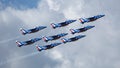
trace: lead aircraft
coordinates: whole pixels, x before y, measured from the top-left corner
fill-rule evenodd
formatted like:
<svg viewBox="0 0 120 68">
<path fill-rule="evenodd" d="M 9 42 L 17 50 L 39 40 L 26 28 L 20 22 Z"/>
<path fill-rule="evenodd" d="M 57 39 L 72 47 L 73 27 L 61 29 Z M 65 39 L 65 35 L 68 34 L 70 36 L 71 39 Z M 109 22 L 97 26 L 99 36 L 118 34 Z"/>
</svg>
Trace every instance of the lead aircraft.
<svg viewBox="0 0 120 68">
<path fill-rule="evenodd" d="M 86 18 L 81 18 L 79 19 L 80 23 L 84 24 L 85 23 L 92 22 L 100 18 L 106 16 L 104 15 L 97 15 L 92 17 Z"/>
</svg>

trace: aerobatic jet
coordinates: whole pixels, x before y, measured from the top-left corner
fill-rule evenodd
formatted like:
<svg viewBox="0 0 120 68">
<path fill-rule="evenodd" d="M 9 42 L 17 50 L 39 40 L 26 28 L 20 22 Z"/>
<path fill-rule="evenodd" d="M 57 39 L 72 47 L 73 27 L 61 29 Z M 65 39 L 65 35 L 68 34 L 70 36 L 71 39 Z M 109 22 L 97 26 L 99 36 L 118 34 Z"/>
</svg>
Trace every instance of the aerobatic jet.
<svg viewBox="0 0 120 68">
<path fill-rule="evenodd" d="M 64 36 L 68 35 L 68 33 L 60 33 L 62 34 L 58 34 L 53 36 L 43 37 L 43 40 L 46 42 L 59 39 L 60 38 Z"/>
<path fill-rule="evenodd" d="M 42 39 L 43 38 L 33 38 L 35 39 L 31 39 L 27 41 L 19 42 L 21 41 L 16 41 L 18 47 L 29 45 L 34 43 Z"/>
<path fill-rule="evenodd" d="M 76 29 L 70 29 L 72 35 L 73 34 L 83 32 L 84 32 L 96 26 L 87 26 L 82 28 Z"/>
<path fill-rule="evenodd" d="M 23 35 L 34 33 L 39 31 L 40 30 L 45 29 L 43 28 L 48 28 L 45 26 L 37 26 L 39 27 L 34 27 L 36 28 L 26 30 L 22 28 L 20 28 L 20 32 L 21 31 Z"/>
<path fill-rule="evenodd" d="M 86 18 L 80 18 L 79 20 L 82 24 L 95 21 L 96 20 L 100 18 L 106 16 L 104 15 L 97 15 L 92 17 Z"/>
<path fill-rule="evenodd" d="M 66 20 L 66 21 L 59 23 L 55 23 L 57 24 L 53 23 L 51 25 L 53 29 L 60 27 L 63 27 L 69 25 L 71 23 L 75 22 L 77 20 Z"/>
<path fill-rule="evenodd" d="M 79 39 L 80 39 L 86 36 L 87 35 L 80 35 L 67 39 L 64 38 L 60 40 L 64 43 L 76 41 Z"/>
<path fill-rule="evenodd" d="M 39 46 L 37 45 L 36 47 L 38 51 L 40 51 L 50 49 L 63 43 L 54 43 L 47 45 L 43 46 Z"/>
</svg>

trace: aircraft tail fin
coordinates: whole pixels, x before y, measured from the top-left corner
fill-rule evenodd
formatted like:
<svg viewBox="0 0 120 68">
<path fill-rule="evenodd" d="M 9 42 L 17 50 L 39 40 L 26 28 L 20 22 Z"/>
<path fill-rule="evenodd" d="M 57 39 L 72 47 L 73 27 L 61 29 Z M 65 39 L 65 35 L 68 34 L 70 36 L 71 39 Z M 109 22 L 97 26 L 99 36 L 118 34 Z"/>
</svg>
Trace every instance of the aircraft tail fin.
<svg viewBox="0 0 120 68">
<path fill-rule="evenodd" d="M 37 44 L 36 46 L 37 50 L 40 51 L 41 51 L 41 50 Z"/>
<path fill-rule="evenodd" d="M 48 42 L 48 38 L 47 37 L 43 37 L 43 40 L 46 42 Z"/>
<path fill-rule="evenodd" d="M 64 43 L 66 43 L 68 41 L 64 38 L 63 38 L 60 40 Z"/>
<path fill-rule="evenodd" d="M 20 28 L 20 30 L 24 36 L 26 34 L 26 30 L 22 28 Z"/>
<path fill-rule="evenodd" d="M 22 46 L 22 43 L 18 41 L 16 41 L 17 46 L 20 47 Z"/>
<path fill-rule="evenodd" d="M 56 26 L 53 22 L 51 25 L 54 30 L 56 27 Z"/>
<path fill-rule="evenodd" d="M 71 34 L 75 34 L 75 30 L 74 29 L 70 29 Z"/>
<path fill-rule="evenodd" d="M 80 23 L 84 24 L 85 22 L 83 18 L 81 18 L 79 19 Z"/>
</svg>

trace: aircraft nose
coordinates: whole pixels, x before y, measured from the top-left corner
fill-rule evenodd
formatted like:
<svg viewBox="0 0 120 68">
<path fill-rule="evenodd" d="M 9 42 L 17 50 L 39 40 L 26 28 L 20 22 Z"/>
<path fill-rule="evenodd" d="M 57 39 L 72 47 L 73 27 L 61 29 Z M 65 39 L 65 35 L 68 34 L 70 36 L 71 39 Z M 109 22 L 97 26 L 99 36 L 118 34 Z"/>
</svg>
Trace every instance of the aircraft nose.
<svg viewBox="0 0 120 68">
<path fill-rule="evenodd" d="M 96 27 L 94 26 L 90 26 L 89 29 Z"/>
<path fill-rule="evenodd" d="M 103 17 L 106 15 L 104 14 L 102 15 L 100 16 Z"/>
<path fill-rule="evenodd" d="M 64 33 L 62 34 L 63 36 L 68 35 L 68 33 Z"/>
<path fill-rule="evenodd" d="M 62 44 L 63 43 L 58 43 L 58 45 Z"/>
<path fill-rule="evenodd" d="M 68 35 L 68 33 L 65 33 L 65 35 Z"/>
<path fill-rule="evenodd" d="M 73 20 L 74 23 L 76 20 Z"/>
<path fill-rule="evenodd" d="M 85 28 L 90 29 L 94 27 L 96 26 L 88 26 Z"/>
<path fill-rule="evenodd" d="M 95 27 L 96 26 L 91 26 L 91 28 Z"/>
<path fill-rule="evenodd" d="M 80 35 L 77 37 L 82 38 L 86 36 L 87 35 Z"/>
<path fill-rule="evenodd" d="M 82 37 L 85 37 L 87 35 L 82 35 Z"/>
<path fill-rule="evenodd" d="M 42 27 L 45 28 L 47 28 L 47 26 Z"/>
</svg>

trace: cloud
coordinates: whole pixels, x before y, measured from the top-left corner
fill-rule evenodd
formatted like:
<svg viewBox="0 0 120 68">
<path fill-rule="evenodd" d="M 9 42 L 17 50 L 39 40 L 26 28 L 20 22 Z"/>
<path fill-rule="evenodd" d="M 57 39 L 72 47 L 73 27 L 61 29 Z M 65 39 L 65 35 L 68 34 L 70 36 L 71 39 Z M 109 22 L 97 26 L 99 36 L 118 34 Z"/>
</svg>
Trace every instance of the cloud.
<svg viewBox="0 0 120 68">
<path fill-rule="evenodd" d="M 59 11 L 60 7 L 60 5 L 58 1 L 52 0 L 47 0 L 47 1 L 49 8 L 50 9 L 55 11 Z"/>
</svg>

